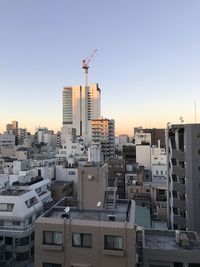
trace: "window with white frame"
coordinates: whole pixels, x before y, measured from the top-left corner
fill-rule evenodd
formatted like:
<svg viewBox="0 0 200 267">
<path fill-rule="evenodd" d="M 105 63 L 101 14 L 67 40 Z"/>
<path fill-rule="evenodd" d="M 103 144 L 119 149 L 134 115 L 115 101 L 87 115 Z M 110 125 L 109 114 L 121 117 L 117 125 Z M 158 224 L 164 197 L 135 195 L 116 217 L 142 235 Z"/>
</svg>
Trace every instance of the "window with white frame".
<svg viewBox="0 0 200 267">
<path fill-rule="evenodd" d="M 91 248 L 92 246 L 92 234 L 82 233 L 73 233 L 72 238 L 72 246 L 74 247 L 78 247 Z"/>
<path fill-rule="evenodd" d="M 43 234 L 43 244 L 52 245 L 62 245 L 62 233 L 60 232 L 48 231 L 44 231 Z"/>
<path fill-rule="evenodd" d="M 123 250 L 123 237 L 121 236 L 115 236 L 109 235 L 105 235 L 104 238 L 104 249 L 109 250 Z"/>
</svg>

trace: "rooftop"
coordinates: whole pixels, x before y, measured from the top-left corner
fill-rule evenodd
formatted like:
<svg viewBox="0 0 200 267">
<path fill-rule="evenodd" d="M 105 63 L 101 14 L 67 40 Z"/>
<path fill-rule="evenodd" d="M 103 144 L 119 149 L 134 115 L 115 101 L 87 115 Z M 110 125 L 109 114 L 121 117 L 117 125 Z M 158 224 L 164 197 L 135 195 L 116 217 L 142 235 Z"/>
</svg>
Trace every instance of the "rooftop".
<svg viewBox="0 0 200 267">
<path fill-rule="evenodd" d="M 71 204 L 70 211 L 70 218 L 81 220 L 85 220 L 104 221 L 110 221 L 112 220 L 118 222 L 122 222 L 129 221 L 130 205 L 132 203 L 127 200 L 117 200 L 116 204 L 116 208 L 112 210 L 101 209 L 81 209 L 75 206 L 77 203 L 75 199 L 70 199 L 75 202 L 71 203 L 75 205 L 73 207 Z M 70 202 L 68 202 L 68 205 L 63 205 L 61 204 L 66 204 L 66 202 L 64 203 L 60 202 L 51 209 L 43 215 L 43 217 L 54 218 L 63 218 L 64 220 L 64 213 L 65 215 L 64 209 L 68 206 L 70 206 Z M 68 200 L 71 198 L 64 198 Z"/>
<path fill-rule="evenodd" d="M 157 230 L 144 230 L 144 248 L 152 249 L 169 250 L 176 250 L 195 249 L 199 249 L 200 247 L 200 236 L 197 232 L 181 231 L 177 231 L 163 230 L 165 231 Z"/>
</svg>

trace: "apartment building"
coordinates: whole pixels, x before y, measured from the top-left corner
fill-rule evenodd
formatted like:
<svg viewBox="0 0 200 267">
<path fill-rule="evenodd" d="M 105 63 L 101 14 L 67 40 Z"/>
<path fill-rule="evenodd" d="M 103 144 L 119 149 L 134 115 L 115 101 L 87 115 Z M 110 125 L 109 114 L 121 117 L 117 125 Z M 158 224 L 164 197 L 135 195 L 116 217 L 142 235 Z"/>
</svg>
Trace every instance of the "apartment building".
<svg viewBox="0 0 200 267">
<path fill-rule="evenodd" d="M 59 203 L 37 220 L 36 224 L 35 249 L 35 266 L 40 267 L 47 267 L 51 266 L 62 267 L 87 267 L 98 266 L 107 267 L 112 265 L 118 267 L 130 267 L 135 266 L 136 257 L 135 256 L 135 246 L 134 215 L 135 209 L 134 202 L 125 201 L 116 201 L 116 208 L 113 210 L 108 210 L 97 207 L 94 209 L 82 209 L 74 207 L 68 208 L 66 211 L 66 205 L 65 200 Z"/>
<path fill-rule="evenodd" d="M 199 184 L 200 168 L 200 124 L 181 124 L 177 125 L 169 125 L 167 129 L 167 147 L 168 169 L 168 220 L 169 226 L 173 229 L 200 231 L 200 211 L 199 207 L 200 199 L 200 188 Z"/>
<path fill-rule="evenodd" d="M 43 205 L 37 194 L 34 190 L 19 189 L 18 187 L 9 187 L 7 188 L 1 189 L 0 194 L 0 239 L 4 245 L 4 250 L 1 256 L 0 261 L 0 266 L 8 266 L 25 267 L 28 262 L 33 261 L 34 249 L 34 222 L 38 216 L 42 213 L 43 209 Z"/>
<path fill-rule="evenodd" d="M 96 120 L 92 120 L 92 143 L 95 144 L 100 144 L 102 153 L 103 159 L 104 162 L 109 159 L 111 159 L 115 157 L 115 124 L 114 120 L 104 119 L 94 119 Z"/>
<path fill-rule="evenodd" d="M 106 267 L 111 265 L 123 267 L 135 266 L 136 258 L 135 253 L 135 213 L 136 209 L 134 201 L 124 200 L 118 200 L 116 197 L 116 187 L 107 187 L 108 168 L 107 164 L 102 165 L 96 164 L 90 164 L 78 168 L 78 199 L 68 198 L 64 198 L 48 211 L 39 218 L 36 223 L 35 256 L 35 265 L 38 267 L 47 267 L 51 266 L 62 267 L 82 267 L 94 267 L 99 266 Z"/>
<path fill-rule="evenodd" d="M 0 149 L 14 148 L 15 146 L 15 135 L 11 134 L 0 134 Z"/>
</svg>

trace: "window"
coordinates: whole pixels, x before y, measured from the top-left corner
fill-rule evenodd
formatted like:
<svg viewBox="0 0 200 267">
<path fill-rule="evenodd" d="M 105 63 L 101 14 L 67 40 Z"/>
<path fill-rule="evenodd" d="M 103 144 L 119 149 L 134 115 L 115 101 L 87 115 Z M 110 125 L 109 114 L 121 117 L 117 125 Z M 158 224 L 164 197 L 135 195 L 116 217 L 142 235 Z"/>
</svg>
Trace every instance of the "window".
<svg viewBox="0 0 200 267">
<path fill-rule="evenodd" d="M 173 198 L 177 198 L 178 196 L 177 191 L 172 190 L 174 191 L 172 191 Z"/>
<path fill-rule="evenodd" d="M 173 158 L 170 160 L 172 161 L 172 165 L 175 166 L 177 165 L 177 160 Z"/>
<path fill-rule="evenodd" d="M 181 262 L 174 262 L 174 267 L 183 267 L 183 263 Z"/>
<path fill-rule="evenodd" d="M 43 234 L 43 244 L 52 245 L 62 245 L 62 233 L 60 232 L 54 232 L 48 231 L 44 231 Z"/>
<path fill-rule="evenodd" d="M 123 250 L 123 237 L 119 236 L 117 236 L 105 235 L 104 238 L 104 249 L 111 250 Z"/>
<path fill-rule="evenodd" d="M 5 212 L 12 212 L 13 208 L 14 208 L 14 204 L 12 203 L 1 203 L 0 206 L 0 211 Z"/>
<path fill-rule="evenodd" d="M 173 182 L 177 182 L 177 176 L 173 174 L 172 173 L 172 178 Z"/>
<path fill-rule="evenodd" d="M 43 267 L 62 267 L 62 265 L 61 264 L 51 263 L 43 263 Z"/>
<path fill-rule="evenodd" d="M 178 215 L 178 208 L 174 207 L 173 208 L 173 213 L 174 215 Z"/>
<path fill-rule="evenodd" d="M 75 175 L 75 171 L 70 171 L 69 170 L 68 175 Z"/>
<path fill-rule="evenodd" d="M 20 226 L 21 222 L 19 221 L 13 221 L 13 225 L 16 226 Z"/>
<path fill-rule="evenodd" d="M 32 216 L 28 218 L 28 225 L 32 224 Z"/>
<path fill-rule="evenodd" d="M 30 199 L 26 201 L 25 202 L 26 206 L 29 208 L 38 203 L 38 201 L 36 197 L 35 196 Z"/>
<path fill-rule="evenodd" d="M 72 240 L 72 246 L 76 247 L 80 247 L 91 248 L 92 246 L 92 234 L 80 233 L 73 233 Z"/>
</svg>

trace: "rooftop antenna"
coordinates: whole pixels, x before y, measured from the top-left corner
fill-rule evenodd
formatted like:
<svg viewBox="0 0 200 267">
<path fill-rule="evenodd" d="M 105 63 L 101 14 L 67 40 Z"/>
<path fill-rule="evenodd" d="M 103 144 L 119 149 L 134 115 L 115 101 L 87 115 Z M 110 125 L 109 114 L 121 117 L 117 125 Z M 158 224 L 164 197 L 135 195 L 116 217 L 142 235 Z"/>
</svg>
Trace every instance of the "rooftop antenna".
<svg viewBox="0 0 200 267">
<path fill-rule="evenodd" d="M 196 99 L 195 101 L 195 125 L 196 123 Z"/>
<path fill-rule="evenodd" d="M 92 54 L 85 59 L 82 60 L 82 68 L 84 69 L 85 75 L 85 86 L 88 86 L 88 74 L 89 64 L 91 60 L 97 52 L 97 49 L 95 49 Z"/>
<path fill-rule="evenodd" d="M 179 118 L 181 122 L 182 125 L 184 122 L 183 117 L 181 115 L 180 118 Z"/>
</svg>

